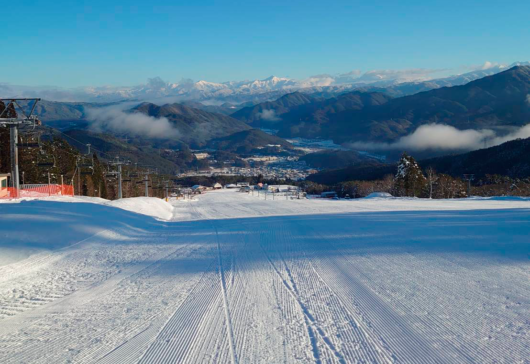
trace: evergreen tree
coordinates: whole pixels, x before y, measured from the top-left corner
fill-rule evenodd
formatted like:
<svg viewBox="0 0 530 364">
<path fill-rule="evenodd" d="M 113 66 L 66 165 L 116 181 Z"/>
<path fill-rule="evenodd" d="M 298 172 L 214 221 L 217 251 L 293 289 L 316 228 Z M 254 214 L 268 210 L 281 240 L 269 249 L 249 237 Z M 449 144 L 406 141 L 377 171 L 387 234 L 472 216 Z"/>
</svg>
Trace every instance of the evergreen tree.
<svg viewBox="0 0 530 364">
<path fill-rule="evenodd" d="M 394 179 L 394 194 L 397 196 L 422 197 L 425 195 L 427 184 L 427 180 L 423 174 L 421 169 L 413 157 L 403 153 L 398 165 L 397 172 Z"/>
</svg>

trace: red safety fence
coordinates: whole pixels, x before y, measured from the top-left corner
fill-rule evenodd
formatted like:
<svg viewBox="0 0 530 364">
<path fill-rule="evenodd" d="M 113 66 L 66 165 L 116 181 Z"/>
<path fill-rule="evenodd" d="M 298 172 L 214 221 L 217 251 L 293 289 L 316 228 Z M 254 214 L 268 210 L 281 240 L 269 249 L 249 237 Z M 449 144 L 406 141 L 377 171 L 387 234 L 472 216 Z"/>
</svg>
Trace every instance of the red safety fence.
<svg viewBox="0 0 530 364">
<path fill-rule="evenodd" d="M 28 197 L 36 197 L 59 196 L 74 196 L 74 190 L 73 186 L 69 185 L 45 184 L 39 185 L 23 185 L 21 189 L 16 189 L 11 187 L 5 188 L 0 188 L 0 199 L 4 199 Z"/>
</svg>

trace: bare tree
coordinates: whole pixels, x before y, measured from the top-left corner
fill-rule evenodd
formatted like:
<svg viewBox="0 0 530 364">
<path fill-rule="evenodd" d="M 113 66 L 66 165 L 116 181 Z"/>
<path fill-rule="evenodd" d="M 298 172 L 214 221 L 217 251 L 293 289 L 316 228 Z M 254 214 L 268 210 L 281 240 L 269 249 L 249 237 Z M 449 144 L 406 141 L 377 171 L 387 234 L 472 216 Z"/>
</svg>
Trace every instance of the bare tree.
<svg viewBox="0 0 530 364">
<path fill-rule="evenodd" d="M 434 182 L 435 184 L 438 179 L 438 177 L 435 171 L 432 167 L 428 167 L 426 171 L 428 184 L 429 186 L 429 199 L 432 199 L 433 193 L 433 188 Z"/>
</svg>

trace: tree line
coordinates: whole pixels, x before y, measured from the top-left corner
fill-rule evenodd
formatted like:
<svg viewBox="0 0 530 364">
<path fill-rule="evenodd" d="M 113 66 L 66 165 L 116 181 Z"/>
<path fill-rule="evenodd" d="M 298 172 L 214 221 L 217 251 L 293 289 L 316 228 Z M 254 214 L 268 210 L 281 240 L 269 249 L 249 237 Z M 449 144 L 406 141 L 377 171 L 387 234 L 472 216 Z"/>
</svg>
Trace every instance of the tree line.
<svg viewBox="0 0 530 364">
<path fill-rule="evenodd" d="M 334 191 L 341 197 L 361 198 L 375 192 L 386 192 L 396 197 L 410 197 L 439 199 L 458 198 L 464 198 L 470 195 L 486 197 L 495 196 L 530 196 L 530 178 L 515 178 L 493 174 L 486 174 L 483 178 L 472 181 L 469 185 L 462 175 L 461 178 L 438 172 L 431 166 L 422 169 L 413 157 L 404 152 L 397 166 L 396 174 L 388 174 L 382 179 L 367 181 L 345 181 L 332 186 L 306 181 L 299 183 L 308 194 L 320 194 L 326 191 Z"/>
</svg>

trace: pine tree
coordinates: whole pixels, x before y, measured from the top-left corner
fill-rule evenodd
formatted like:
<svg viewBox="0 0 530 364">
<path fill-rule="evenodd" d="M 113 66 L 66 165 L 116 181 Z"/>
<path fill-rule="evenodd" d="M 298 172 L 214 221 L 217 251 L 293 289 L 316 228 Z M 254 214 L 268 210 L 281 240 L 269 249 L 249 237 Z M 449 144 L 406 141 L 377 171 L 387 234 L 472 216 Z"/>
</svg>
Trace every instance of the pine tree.
<svg viewBox="0 0 530 364">
<path fill-rule="evenodd" d="M 403 153 L 398 165 L 397 172 L 394 179 L 394 194 L 397 196 L 420 197 L 425 195 L 427 185 L 427 181 L 421 169 L 413 157 Z"/>
</svg>

